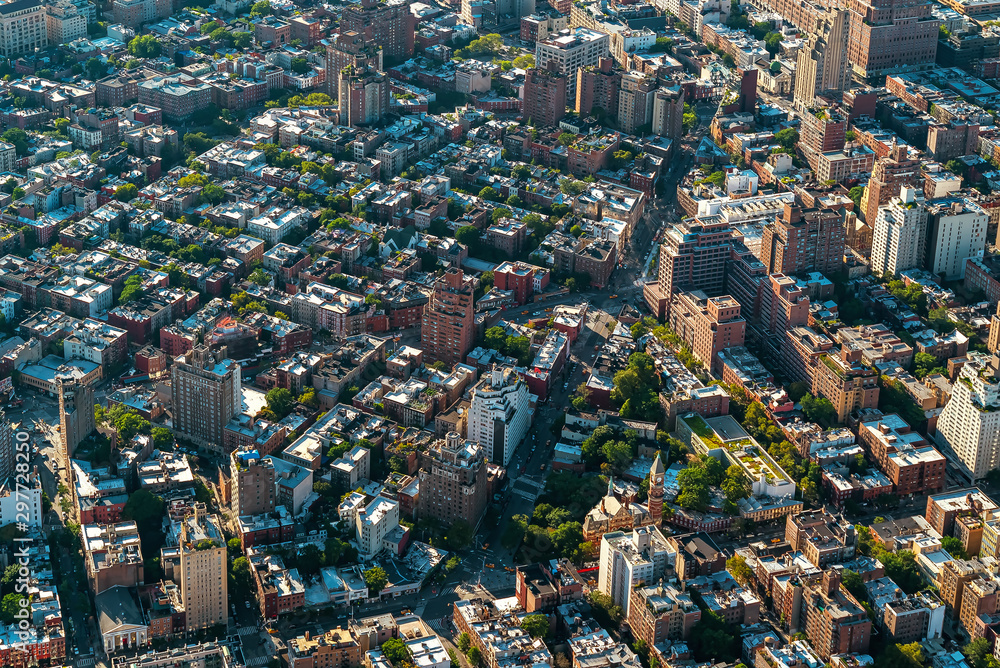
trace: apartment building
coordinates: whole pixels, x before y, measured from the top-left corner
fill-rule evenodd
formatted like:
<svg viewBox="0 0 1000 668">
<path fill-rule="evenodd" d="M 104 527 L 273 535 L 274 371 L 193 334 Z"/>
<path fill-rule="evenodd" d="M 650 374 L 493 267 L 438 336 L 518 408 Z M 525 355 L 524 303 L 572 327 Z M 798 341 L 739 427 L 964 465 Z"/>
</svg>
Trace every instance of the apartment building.
<svg viewBox="0 0 1000 668">
<path fill-rule="evenodd" d="M 639 586 L 631 588 L 628 621 L 635 637 L 644 641 L 650 648 L 666 640 L 684 640 L 688 638 L 692 629 L 701 619 L 701 610 L 693 601 L 688 593 L 679 589 L 675 585 L 659 583 Z"/>
<path fill-rule="evenodd" d="M 429 301 L 423 309 L 421 335 L 426 355 L 432 360 L 440 360 L 448 364 L 463 362 L 468 352 L 472 349 L 475 336 L 474 315 L 475 304 L 473 300 L 475 289 L 473 280 L 465 277 L 461 269 L 451 268 L 434 283 L 434 290 Z"/>
<path fill-rule="evenodd" d="M 359 551 L 366 558 L 370 558 L 382 551 L 384 539 L 399 526 L 400 508 L 399 504 L 396 500 L 378 496 L 358 511 L 355 517 L 356 538 Z M 378 592 L 369 592 L 374 597 Z"/>
<path fill-rule="evenodd" d="M 208 514 L 204 503 L 195 503 L 180 515 L 172 517 L 166 547 L 161 548 L 161 563 L 166 577 L 173 580 L 179 587 L 186 615 L 186 630 L 195 631 L 226 623 L 228 618 L 228 561 L 225 535 L 218 516 Z"/>
<path fill-rule="evenodd" d="M 937 492 L 944 488 L 946 460 L 929 442 L 911 428 L 899 415 L 890 414 L 876 420 L 861 422 L 858 427 L 859 441 L 894 485 L 894 492 L 899 496 L 917 493 Z"/>
<path fill-rule="evenodd" d="M 177 76 L 156 76 L 139 83 L 137 87 L 139 103 L 160 108 L 165 121 L 173 123 L 183 123 L 208 107 L 211 103 L 212 89 L 208 84 L 198 82 L 182 75 Z"/>
<path fill-rule="evenodd" d="M 681 289 L 700 290 L 711 297 L 722 293 L 724 283 L 726 262 L 730 256 L 732 238 L 730 224 L 720 216 L 712 215 L 686 220 L 668 227 L 660 250 L 657 281 L 644 285 L 644 298 L 657 319 L 669 319 L 669 312 L 674 293 Z"/>
<path fill-rule="evenodd" d="M 63 448 L 63 454 L 67 461 L 72 457 L 78 444 L 96 430 L 94 415 L 94 392 L 91 384 L 68 374 L 56 373 L 54 380 L 59 403 L 60 432 Z"/>
<path fill-rule="evenodd" d="M 822 509 L 786 516 L 785 539 L 793 550 L 801 551 L 807 560 L 815 566 L 824 568 L 832 564 L 848 561 L 854 557 L 857 540 L 854 526 L 839 516 L 834 515 Z"/>
<path fill-rule="evenodd" d="M 628 618 L 632 602 L 631 592 L 634 586 L 639 584 L 659 581 L 671 566 L 673 551 L 658 528 L 651 526 L 635 527 L 630 533 L 616 532 L 607 533 L 601 536 L 598 585 L 600 591 L 610 596 L 616 605 L 621 606 Z"/>
<path fill-rule="evenodd" d="M 84 561 L 91 592 L 96 595 L 115 586 L 134 587 L 144 584 L 144 570 L 139 533 L 136 523 L 131 520 L 114 524 L 88 524 L 81 527 L 81 538 L 83 543 Z"/>
<path fill-rule="evenodd" d="M 906 145 L 894 144 L 889 150 L 889 155 L 877 160 L 862 197 L 860 209 L 868 226 L 873 226 L 878 216 L 880 207 L 887 205 L 892 199 L 900 194 L 901 187 L 905 185 L 916 187 L 921 183 L 920 162 L 909 158 Z"/>
<path fill-rule="evenodd" d="M 651 123 L 653 116 L 653 108 L 657 83 L 655 77 L 651 77 L 639 72 L 629 72 L 622 75 L 620 87 L 618 120 L 621 131 L 630 134 L 637 134 L 638 129 Z"/>
<path fill-rule="evenodd" d="M 59 0 L 47 6 L 45 17 L 47 37 L 48 42 L 55 45 L 66 44 L 87 35 L 87 17 L 79 12 L 76 6 L 68 0 Z"/>
<path fill-rule="evenodd" d="M 432 517 L 449 526 L 458 519 L 463 519 L 473 526 L 477 526 L 488 504 L 490 497 L 487 475 L 488 462 L 484 450 L 477 442 L 463 439 L 455 432 L 449 432 L 444 438 L 433 443 L 424 457 L 419 474 L 420 493 L 417 501 L 416 516 L 420 518 Z"/>
<path fill-rule="evenodd" d="M 936 437 L 938 444 L 954 456 L 963 474 L 973 481 L 984 476 L 989 471 L 1000 466 L 1000 355 L 996 354 L 990 357 L 969 353 L 969 360 L 959 372 L 958 382 L 954 383 L 951 398 L 944 408 L 938 420 Z"/>
<path fill-rule="evenodd" d="M 241 369 L 237 363 L 225 357 L 225 348 L 213 353 L 207 346 L 201 345 L 176 360 L 171 370 L 174 430 L 211 448 L 219 450 L 224 440 L 224 430 L 229 421 L 241 412 Z"/>
<path fill-rule="evenodd" d="M 567 101 L 568 77 L 564 74 L 552 69 L 538 68 L 532 68 L 527 71 L 525 76 L 523 104 L 522 109 L 524 118 L 529 119 L 540 127 L 555 127 L 565 114 Z"/>
<path fill-rule="evenodd" d="M 0 6 L 0 56 L 7 58 L 15 58 L 19 56 L 33 54 L 46 48 L 48 44 L 48 33 L 44 5 L 38 0 L 16 0 Z"/>
<path fill-rule="evenodd" d="M 568 99 L 576 99 L 577 72 L 579 68 L 598 65 L 601 58 L 610 57 L 610 39 L 609 34 L 581 27 L 577 27 L 549 35 L 547 39 L 536 42 L 535 58 L 537 68 L 549 69 L 548 62 L 553 61 L 558 72 L 566 77 Z"/>
<path fill-rule="evenodd" d="M 814 30 L 809 30 L 805 45 L 798 53 L 796 64 L 794 97 L 795 105 L 803 109 L 814 106 L 818 95 L 842 92 L 847 84 L 848 28 L 848 18 L 845 9 L 830 9 L 817 17 Z"/>
<path fill-rule="evenodd" d="M 802 588 L 800 623 L 804 622 L 805 635 L 821 659 L 828 660 L 835 654 L 858 653 L 867 653 L 871 636 L 872 624 L 865 610 L 858 602 L 842 585 L 842 566 L 831 566 L 822 572 L 821 576 L 805 583 Z"/>
<path fill-rule="evenodd" d="M 349 6 L 343 10 L 340 22 L 341 34 L 352 31 L 363 35 L 367 43 L 379 45 L 387 58 L 405 60 L 413 56 L 416 18 L 410 11 L 409 3 L 402 0 L 390 0 L 386 3 L 375 0 L 362 0 L 359 4 Z"/>
<path fill-rule="evenodd" d="M 495 367 L 472 388 L 472 396 L 468 414 L 467 433 L 469 439 L 480 444 L 490 462 L 503 466 L 508 466 L 515 450 L 527 433 L 532 421 L 532 397 L 526 384 L 513 369 Z"/>
<path fill-rule="evenodd" d="M 230 487 L 232 498 L 232 510 L 236 517 L 258 515 L 273 512 L 275 508 L 276 494 L 274 466 L 270 458 L 262 457 L 256 447 L 247 445 L 234 450 L 230 455 Z"/>
<path fill-rule="evenodd" d="M 722 365 L 716 354 L 727 348 L 744 345 L 745 339 L 746 322 L 741 315 L 741 304 L 730 296 L 708 297 L 701 291 L 688 292 L 682 290 L 674 295 L 670 311 L 670 326 L 690 347 L 693 354 L 713 373 L 721 373 Z"/>
<path fill-rule="evenodd" d="M 914 70 L 933 65 L 936 57 L 940 20 L 932 14 L 932 3 L 919 0 L 891 0 L 887 2 L 871 0 L 850 0 L 847 6 L 850 36 L 848 46 L 848 60 L 854 76 L 861 79 L 876 77 L 887 70 L 903 68 Z"/>
<path fill-rule="evenodd" d="M 761 259 L 770 274 L 777 273 L 795 275 L 817 272 L 829 275 L 839 272 L 842 267 L 845 243 L 845 229 L 838 213 L 832 210 L 820 209 L 803 209 L 799 206 L 785 203 L 781 216 L 765 225 L 761 245 Z"/>
<path fill-rule="evenodd" d="M 978 204 L 966 198 L 945 198 L 931 201 L 928 205 L 926 262 L 924 266 L 934 275 L 942 275 L 947 281 L 964 279 L 968 259 L 981 259 L 985 252 L 987 231 L 990 215 Z"/>
<path fill-rule="evenodd" d="M 961 515 L 970 515 L 981 516 L 985 513 L 996 510 L 998 506 L 991 498 L 977 488 L 969 488 L 950 491 L 928 496 L 925 518 L 932 528 L 941 536 L 947 536 L 954 535 L 954 527 L 956 518 Z"/>
</svg>

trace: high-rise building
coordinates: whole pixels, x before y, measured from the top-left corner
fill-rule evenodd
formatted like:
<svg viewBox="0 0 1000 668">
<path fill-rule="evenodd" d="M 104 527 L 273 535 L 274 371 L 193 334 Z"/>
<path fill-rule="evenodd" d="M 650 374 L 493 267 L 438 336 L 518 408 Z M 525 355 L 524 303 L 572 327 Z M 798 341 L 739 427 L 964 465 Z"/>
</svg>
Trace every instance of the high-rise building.
<svg viewBox="0 0 1000 668">
<path fill-rule="evenodd" d="M 655 91 L 654 96 L 652 118 L 652 130 L 653 134 L 675 139 L 681 136 L 683 129 L 683 114 L 685 99 L 684 90 L 679 86 L 672 88 L 661 87 Z"/>
<path fill-rule="evenodd" d="M 618 123 L 623 133 L 634 134 L 642 127 L 652 122 L 654 95 L 656 88 L 656 79 L 639 72 L 628 72 L 622 76 L 619 103 Z"/>
<path fill-rule="evenodd" d="M 415 18 L 410 11 L 409 3 L 404 0 L 390 0 L 386 3 L 375 0 L 361 0 L 360 4 L 352 5 L 344 9 L 340 21 L 340 33 L 355 32 L 363 35 L 367 43 L 377 45 L 383 49 L 386 58 L 397 60 L 404 60 L 414 56 Z"/>
<path fill-rule="evenodd" d="M 713 373 L 721 373 L 721 364 L 716 354 L 727 348 L 745 345 L 746 321 L 741 315 L 741 304 L 731 296 L 708 297 L 701 291 L 681 291 L 674 295 L 669 315 L 670 326 L 690 347 L 693 355 L 699 359 Z"/>
<path fill-rule="evenodd" d="M 468 415 L 467 432 L 469 440 L 479 443 L 490 461 L 501 466 L 508 466 L 515 450 L 527 433 L 532 419 L 529 388 L 513 369 L 494 368 L 486 374 L 473 389 Z"/>
<path fill-rule="evenodd" d="M 845 242 L 845 230 L 839 213 L 828 209 L 807 209 L 803 211 L 801 207 L 786 203 L 781 216 L 765 225 L 761 247 L 761 260 L 768 269 L 768 273 L 795 275 L 818 272 L 828 275 L 838 272 L 842 266 Z"/>
<path fill-rule="evenodd" d="M 797 108 L 809 108 L 815 103 L 817 95 L 844 91 L 847 75 L 848 31 L 847 11 L 840 9 L 831 9 L 818 18 L 814 29 L 808 33 L 806 46 L 799 51 L 796 69 L 794 99 Z"/>
<path fill-rule="evenodd" d="M 328 92 L 332 99 L 339 99 L 339 73 L 348 66 L 358 69 L 370 66 L 376 70 L 383 70 L 383 50 L 373 43 L 366 41 L 363 35 L 352 31 L 339 34 L 332 38 L 326 48 L 326 81 Z"/>
<path fill-rule="evenodd" d="M 822 659 L 829 660 L 834 654 L 865 653 L 869 646 L 872 624 L 864 608 L 842 585 L 842 566 L 836 565 L 828 568 L 820 574 L 805 581 L 802 588 L 800 622 L 804 621 L 804 628 L 808 641 Z"/>
<path fill-rule="evenodd" d="M 365 126 L 379 123 L 389 112 L 389 82 L 386 74 L 367 65 L 356 67 L 349 65 L 337 73 L 338 83 L 338 95 L 341 125 L 352 127 Z"/>
<path fill-rule="evenodd" d="M 800 135 L 799 145 L 807 150 L 806 157 L 815 162 L 817 154 L 833 151 L 840 151 L 845 147 L 848 124 L 848 114 L 837 107 L 816 107 L 807 109 L 801 114 Z"/>
<path fill-rule="evenodd" d="M 8 421 L 1 410 L 0 413 L 0 488 L 4 485 L 15 472 L 15 456 L 16 456 L 14 435 L 12 426 L 9 420 Z"/>
<path fill-rule="evenodd" d="M 230 456 L 230 484 L 233 512 L 238 517 L 271 513 L 275 510 L 276 492 L 274 466 L 270 458 L 263 458 L 257 448 L 252 446 L 245 446 L 233 451 Z"/>
<path fill-rule="evenodd" d="M 942 275 L 947 280 L 964 279 L 967 260 L 971 258 L 982 258 L 985 250 L 989 214 L 975 202 L 964 198 L 948 198 L 931 201 L 928 206 L 928 239 L 926 267 L 935 275 Z"/>
<path fill-rule="evenodd" d="M 161 562 L 166 576 L 178 585 L 186 614 L 186 627 L 189 632 L 227 623 L 228 589 L 228 562 L 226 540 L 218 516 L 208 514 L 204 503 L 194 503 L 191 512 L 172 520 L 167 541 L 168 546 L 161 549 Z"/>
<path fill-rule="evenodd" d="M 382 551 L 384 545 L 383 540 L 399 526 L 400 508 L 398 501 L 381 496 L 377 496 L 357 512 L 355 518 L 356 540 L 359 551 L 365 558 L 370 558 Z"/>
<path fill-rule="evenodd" d="M 610 38 L 608 34 L 581 27 L 570 30 L 564 30 L 536 43 L 536 68 L 547 68 L 550 61 L 554 62 L 555 70 L 567 77 L 567 92 L 569 99 L 575 99 L 577 75 L 577 69 L 599 64 L 600 59 L 610 57 Z"/>
<path fill-rule="evenodd" d="M 450 268 L 436 282 L 429 302 L 425 305 L 422 317 L 421 338 L 425 352 L 432 361 L 440 360 L 450 365 L 464 361 L 466 355 L 472 348 L 475 335 L 474 316 L 474 296 L 475 288 L 471 279 L 466 279 L 461 269 Z"/>
<path fill-rule="evenodd" d="M 709 296 L 719 295 L 723 289 L 726 263 L 730 256 L 732 236 L 729 222 L 717 215 L 712 215 L 686 220 L 669 227 L 660 248 L 657 281 L 644 286 L 644 298 L 656 317 L 662 319 L 668 316 L 673 294 L 680 289 L 700 290 Z"/>
<path fill-rule="evenodd" d="M 860 209 L 863 213 L 865 222 L 870 226 L 874 224 L 879 208 L 889 203 L 891 199 L 899 194 L 901 185 L 910 185 L 916 187 L 921 183 L 920 162 L 908 158 L 906 145 L 895 145 L 889 150 L 889 155 L 876 162 L 862 198 Z"/>
<path fill-rule="evenodd" d="M 878 275 L 895 276 L 908 269 L 923 267 L 927 240 L 927 212 L 922 194 L 912 187 L 906 186 L 901 188 L 899 197 L 892 199 L 888 206 L 882 207 L 874 221 L 871 260 L 871 270 Z"/>
<path fill-rule="evenodd" d="M 68 0 L 59 0 L 55 3 L 47 5 L 45 18 L 48 42 L 55 45 L 65 44 L 87 35 L 87 17 L 79 12 L 76 6 Z"/>
<path fill-rule="evenodd" d="M 48 45 L 48 36 L 45 12 L 43 5 L 39 0 L 18 0 L 0 5 L 0 56 L 7 58 L 15 58 L 21 55 L 33 54 L 37 51 L 42 50 Z"/>
<path fill-rule="evenodd" d="M 94 416 L 94 399 L 93 388 L 88 384 L 67 376 L 65 377 L 57 375 L 55 380 L 58 392 L 60 423 L 60 431 L 63 442 L 63 453 L 68 461 L 73 455 L 77 445 L 93 432 L 96 428 Z"/>
<path fill-rule="evenodd" d="M 567 86 L 568 80 L 565 75 L 551 69 L 534 68 L 527 70 L 524 84 L 523 117 L 531 121 L 539 127 L 553 127 L 565 116 L 567 97 Z"/>
<path fill-rule="evenodd" d="M 486 508 L 489 498 L 487 475 L 487 462 L 483 448 L 477 442 L 464 440 L 457 432 L 449 432 L 444 439 L 436 441 L 430 448 L 419 472 L 420 493 L 417 502 L 417 516 L 421 518 L 432 517 L 449 526 L 457 519 L 463 519 L 473 526 L 477 526 Z"/>
<path fill-rule="evenodd" d="M 693 601 L 690 594 L 673 585 L 660 582 L 637 586 L 631 589 L 628 621 L 635 637 L 649 644 L 655 645 L 667 640 L 678 640 L 688 638 L 692 629 L 701 619 L 701 609 Z"/>
<path fill-rule="evenodd" d="M 918 69 L 935 63 L 939 31 L 941 20 L 931 15 L 933 4 L 927 0 L 849 0 L 849 40 L 848 59 L 854 75 L 861 79 L 869 79 L 891 69 L 904 68 Z"/>
<path fill-rule="evenodd" d="M 1000 349 L 1000 304 L 998 304 L 998 311 L 991 316 L 989 334 L 987 348 L 990 353 L 997 353 Z"/>
<path fill-rule="evenodd" d="M 653 526 L 658 527 L 662 525 L 663 511 L 664 485 L 664 477 L 665 471 L 658 451 L 650 471 L 650 482 L 649 486 L 647 504 L 650 516 L 652 520 Z"/>
<path fill-rule="evenodd" d="M 642 583 L 654 583 L 663 578 L 669 568 L 668 557 L 673 551 L 667 540 L 658 528 L 650 525 L 635 528 L 629 533 L 619 531 L 606 533 L 601 537 L 598 586 L 600 591 L 608 596 L 628 614 L 633 586 Z"/>
<path fill-rule="evenodd" d="M 983 477 L 989 471 L 1000 466 L 1000 355 L 995 354 L 990 357 L 968 353 L 969 360 L 959 372 L 959 382 L 954 383 L 952 395 L 939 417 L 937 428 L 937 443 L 953 455 L 963 473 L 972 480 Z"/>
<path fill-rule="evenodd" d="M 614 60 L 609 57 L 599 59 L 598 64 L 581 68 L 576 71 L 576 87 L 575 108 L 578 114 L 585 117 L 591 113 L 595 107 L 600 108 L 609 117 L 617 118 L 622 76 L 621 71 L 614 69 Z"/>
<path fill-rule="evenodd" d="M 176 359 L 171 370 L 172 388 L 173 423 L 175 431 L 190 438 L 198 443 L 219 450 L 223 441 L 223 432 L 228 422 L 240 413 L 242 401 L 240 367 L 235 361 L 225 358 L 226 348 L 213 353 L 207 346 L 199 345 L 182 357 Z"/>
</svg>

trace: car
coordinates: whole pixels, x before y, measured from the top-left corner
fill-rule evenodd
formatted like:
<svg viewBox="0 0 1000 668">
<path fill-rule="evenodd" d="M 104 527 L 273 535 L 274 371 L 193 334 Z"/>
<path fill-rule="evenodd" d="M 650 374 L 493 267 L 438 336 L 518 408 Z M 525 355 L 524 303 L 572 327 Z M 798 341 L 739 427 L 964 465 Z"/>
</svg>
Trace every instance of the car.
<svg viewBox="0 0 1000 668">
<path fill-rule="evenodd" d="M 483 544 L 483 548 L 484 550 L 489 548 L 490 546 L 490 542 L 489 544 L 488 542 Z"/>
<path fill-rule="evenodd" d="M 525 310 L 521 312 L 521 315 L 528 315 L 529 313 L 529 311 L 527 310 Z"/>
<path fill-rule="evenodd" d="M 618 295 L 617 294 L 610 296 L 610 299 L 617 299 L 618 297 Z"/>
<path fill-rule="evenodd" d="M 249 601 L 245 601 L 245 606 L 248 611 L 251 607 L 250 603 Z"/>
</svg>

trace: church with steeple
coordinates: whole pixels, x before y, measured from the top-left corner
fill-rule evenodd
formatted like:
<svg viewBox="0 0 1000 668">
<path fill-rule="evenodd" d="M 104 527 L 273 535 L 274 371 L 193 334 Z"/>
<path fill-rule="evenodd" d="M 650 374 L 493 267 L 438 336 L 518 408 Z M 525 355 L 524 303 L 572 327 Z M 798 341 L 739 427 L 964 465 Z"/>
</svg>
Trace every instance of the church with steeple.
<svg viewBox="0 0 1000 668">
<path fill-rule="evenodd" d="M 661 526 L 663 514 L 664 478 L 665 470 L 658 453 L 650 469 L 650 484 L 647 503 L 637 502 L 638 487 L 625 481 L 615 482 L 614 478 L 609 478 L 607 493 L 594 508 L 590 510 L 584 518 L 583 527 L 584 540 L 597 544 L 605 533 L 617 531 L 628 531 L 634 528 L 648 525 Z"/>
</svg>

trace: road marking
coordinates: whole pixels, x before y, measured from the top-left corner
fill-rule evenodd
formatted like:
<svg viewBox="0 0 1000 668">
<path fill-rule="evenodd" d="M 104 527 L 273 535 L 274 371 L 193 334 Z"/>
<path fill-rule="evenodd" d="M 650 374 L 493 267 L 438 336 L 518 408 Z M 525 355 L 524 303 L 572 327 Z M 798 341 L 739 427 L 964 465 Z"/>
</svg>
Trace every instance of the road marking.
<svg viewBox="0 0 1000 668">
<path fill-rule="evenodd" d="M 271 657 L 264 655 L 262 656 L 254 657 L 248 660 L 245 664 L 247 668 L 255 668 L 259 666 L 265 666 L 270 660 Z"/>
</svg>

